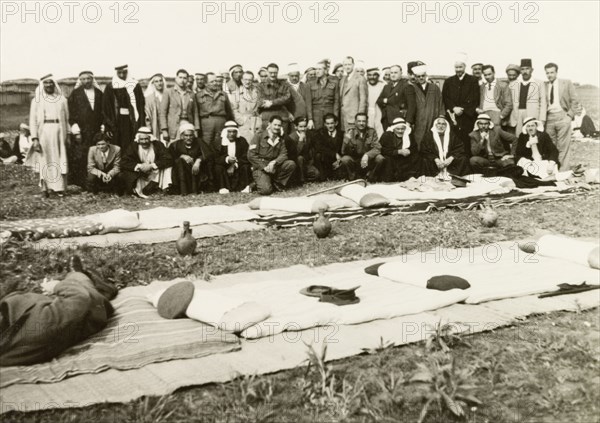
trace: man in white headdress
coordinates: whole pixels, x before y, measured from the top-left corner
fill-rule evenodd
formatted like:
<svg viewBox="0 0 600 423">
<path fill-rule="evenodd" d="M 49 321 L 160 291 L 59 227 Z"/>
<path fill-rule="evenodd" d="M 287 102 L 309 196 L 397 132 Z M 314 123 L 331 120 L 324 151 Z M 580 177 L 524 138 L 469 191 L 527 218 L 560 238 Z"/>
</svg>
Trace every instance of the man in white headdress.
<svg viewBox="0 0 600 423">
<path fill-rule="evenodd" d="M 387 129 L 380 139 L 381 151 L 381 155 L 386 159 L 384 162 L 384 178 L 385 182 L 401 182 L 409 179 L 418 176 L 420 172 L 420 159 L 417 145 L 411 133 L 411 128 L 403 118 L 399 117 L 394 119 L 392 123 Z"/>
<path fill-rule="evenodd" d="M 152 139 L 152 134 L 150 129 L 146 127 L 141 127 L 138 131 L 135 137 L 134 142 L 128 146 L 122 156 L 121 167 L 123 181 L 126 194 L 133 194 L 142 198 L 146 198 L 161 189 L 161 178 L 168 169 L 171 169 L 173 162 L 171 155 L 167 149 L 161 142 Z"/>
<path fill-rule="evenodd" d="M 66 187 L 66 176 L 68 171 L 67 150 L 67 138 L 70 133 L 68 104 L 59 86 L 51 74 L 41 78 L 31 103 L 30 116 L 30 125 L 32 141 L 32 146 L 27 161 L 40 175 L 40 185 L 45 196 L 49 196 L 49 190 L 57 193 L 61 197 Z"/>
<path fill-rule="evenodd" d="M 79 77 L 74 89 L 68 99 L 69 115 L 69 122 L 71 126 L 71 131 L 74 136 L 69 147 L 69 183 L 80 186 L 85 189 L 86 187 L 87 164 L 86 159 L 89 148 L 94 145 L 94 137 L 100 130 L 103 122 L 102 103 L 102 98 L 103 94 L 91 71 L 82 71 L 79 75 Z"/>
<path fill-rule="evenodd" d="M 144 94 L 145 98 L 145 112 L 146 126 L 150 128 L 154 137 L 162 141 L 166 146 L 166 142 L 162 138 L 159 117 L 160 105 L 167 87 L 167 81 L 161 73 L 157 73 L 151 77 L 148 83 L 148 86 Z"/>
<path fill-rule="evenodd" d="M 226 84 L 226 92 L 229 96 L 231 102 L 235 93 L 241 88 L 242 84 L 242 77 L 244 72 L 243 68 L 240 64 L 236 64 L 230 67 L 229 72 L 231 78 Z"/>
<path fill-rule="evenodd" d="M 103 109 L 105 130 L 108 136 L 112 139 L 112 143 L 120 146 L 126 149 L 133 141 L 138 129 L 145 124 L 145 103 L 142 89 L 137 80 L 129 76 L 127 65 L 115 67 L 116 74 L 105 88 L 103 99 Z"/>
<path fill-rule="evenodd" d="M 384 130 L 381 121 L 382 117 L 382 113 L 381 109 L 377 103 L 377 100 L 386 84 L 380 80 L 380 73 L 379 68 L 375 67 L 367 69 L 368 107 L 368 121 L 375 130 L 379 138 L 383 134 Z"/>
</svg>

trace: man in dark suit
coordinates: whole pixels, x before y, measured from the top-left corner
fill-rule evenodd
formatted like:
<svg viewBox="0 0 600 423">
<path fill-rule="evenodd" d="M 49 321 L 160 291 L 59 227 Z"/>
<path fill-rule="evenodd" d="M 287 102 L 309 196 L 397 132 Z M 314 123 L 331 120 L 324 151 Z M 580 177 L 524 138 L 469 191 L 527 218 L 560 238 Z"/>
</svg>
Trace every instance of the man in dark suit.
<svg viewBox="0 0 600 423">
<path fill-rule="evenodd" d="M 338 123 L 337 117 L 331 113 L 324 116 L 324 126 L 314 132 L 314 163 L 319 172 L 320 180 L 335 179 L 339 179 L 340 173 L 338 170 L 340 168 L 342 156 L 341 152 L 344 136 L 344 132 L 337 127 Z"/>
<path fill-rule="evenodd" d="M 110 144 L 103 133 L 98 132 L 94 139 L 95 146 L 89 148 L 87 159 L 87 190 L 95 194 L 100 191 L 114 193 L 123 194 L 119 177 L 121 161 L 121 151 L 120 147 Z"/>
<path fill-rule="evenodd" d="M 90 147 L 94 145 L 94 137 L 100 130 L 103 120 L 102 104 L 103 94 L 95 80 L 92 72 L 88 71 L 84 71 L 79 74 L 79 78 L 73 91 L 68 99 L 69 119 L 69 123 L 74 137 L 69 147 L 68 162 L 69 160 L 69 178 L 71 183 L 85 187 L 86 175 L 86 155 Z"/>
<path fill-rule="evenodd" d="M 416 105 L 414 87 L 406 80 L 402 80 L 402 68 L 398 64 L 390 67 L 390 81 L 383 89 L 377 101 L 377 103 L 382 111 L 382 124 L 385 131 L 397 117 L 402 117 L 408 124 L 413 125 L 415 121 Z"/>
<path fill-rule="evenodd" d="M 473 129 L 477 114 L 476 110 L 479 105 L 480 96 L 479 83 L 477 79 L 471 75 L 465 73 L 466 65 L 466 57 L 462 55 L 455 61 L 455 75 L 450 77 L 445 80 L 442 91 L 442 95 L 444 103 L 449 119 L 462 142 L 466 153 L 469 154 L 471 148 L 469 134 Z"/>
</svg>

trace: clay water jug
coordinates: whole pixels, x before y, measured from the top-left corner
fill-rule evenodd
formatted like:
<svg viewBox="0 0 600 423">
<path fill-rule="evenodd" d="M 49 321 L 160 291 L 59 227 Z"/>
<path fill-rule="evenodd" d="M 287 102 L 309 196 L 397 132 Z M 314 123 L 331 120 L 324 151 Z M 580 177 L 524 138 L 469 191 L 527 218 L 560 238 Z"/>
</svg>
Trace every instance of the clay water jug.
<svg viewBox="0 0 600 423">
<path fill-rule="evenodd" d="M 319 211 L 319 216 L 315 220 L 313 224 L 313 228 L 314 232 L 318 238 L 324 238 L 328 236 L 331 231 L 332 226 L 328 218 L 324 214 L 325 209 L 321 208 Z"/>
<path fill-rule="evenodd" d="M 192 235 L 192 231 L 190 227 L 190 223 L 187 221 L 183 221 L 183 229 L 180 238 L 176 242 L 176 249 L 180 255 L 192 255 L 195 251 L 197 245 L 197 241 Z"/>
<path fill-rule="evenodd" d="M 498 218 L 498 213 L 494 210 L 490 200 L 487 199 L 482 211 L 479 214 L 480 220 L 483 226 L 488 227 L 492 227 L 496 226 Z"/>
</svg>

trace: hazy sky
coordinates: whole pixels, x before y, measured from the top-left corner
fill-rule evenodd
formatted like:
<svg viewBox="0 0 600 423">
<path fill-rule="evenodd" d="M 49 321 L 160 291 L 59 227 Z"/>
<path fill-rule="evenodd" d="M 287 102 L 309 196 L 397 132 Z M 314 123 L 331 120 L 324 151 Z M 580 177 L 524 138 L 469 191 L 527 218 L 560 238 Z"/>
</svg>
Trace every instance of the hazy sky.
<svg viewBox="0 0 600 423">
<path fill-rule="evenodd" d="M 21 1 L 2 1 L 2 22 L 0 28 L 0 80 L 29 77 L 38 78 L 49 72 L 59 78 L 76 75 L 86 68 L 98 75 L 112 75 L 114 66 L 128 63 L 132 77 L 145 78 L 159 71 L 171 76 L 181 67 L 191 71 L 218 71 L 237 62 L 254 71 L 273 60 L 283 69 L 289 62 L 298 62 L 302 70 L 327 56 L 336 64 L 349 54 L 371 66 L 383 66 L 399 63 L 405 68 L 409 60 L 422 60 L 428 64 L 430 74 L 451 74 L 456 52 L 463 51 L 468 54 L 468 63 L 481 62 L 494 64 L 502 76 L 507 63 L 518 63 L 522 57 L 532 57 L 537 78 L 544 79 L 543 65 L 550 61 L 558 62 L 560 76 L 582 83 L 599 84 L 599 1 L 494 2 L 483 1 L 429 2 L 394 1 L 382 2 L 296 2 L 280 1 L 234 2 L 148 1 L 126 2 L 90 2 L 84 1 L 28 2 L 26 7 L 33 13 L 24 14 Z M 224 6 L 234 13 L 222 15 Z M 432 12 L 425 15 L 424 7 Z"/>
</svg>

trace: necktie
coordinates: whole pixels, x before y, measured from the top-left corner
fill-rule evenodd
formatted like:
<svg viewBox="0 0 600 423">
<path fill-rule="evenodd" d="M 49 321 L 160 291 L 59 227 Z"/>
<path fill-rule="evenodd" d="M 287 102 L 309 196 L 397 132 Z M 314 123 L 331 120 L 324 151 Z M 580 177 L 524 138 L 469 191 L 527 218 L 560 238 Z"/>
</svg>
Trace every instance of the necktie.
<svg viewBox="0 0 600 423">
<path fill-rule="evenodd" d="M 554 102 L 554 83 L 551 83 L 550 100 L 550 104 L 553 104 Z"/>
<path fill-rule="evenodd" d="M 492 85 L 490 82 L 488 85 L 488 90 L 491 90 L 492 89 Z"/>
</svg>

